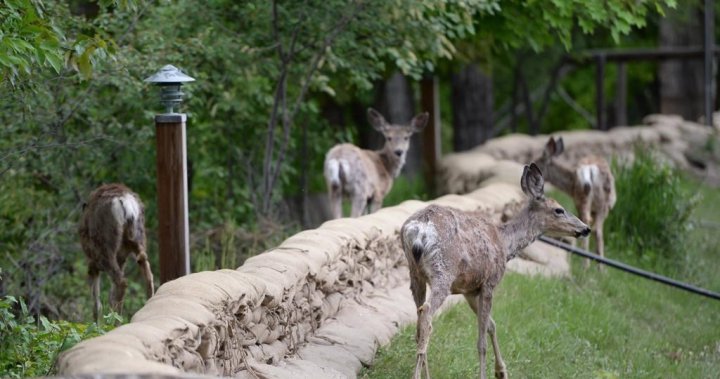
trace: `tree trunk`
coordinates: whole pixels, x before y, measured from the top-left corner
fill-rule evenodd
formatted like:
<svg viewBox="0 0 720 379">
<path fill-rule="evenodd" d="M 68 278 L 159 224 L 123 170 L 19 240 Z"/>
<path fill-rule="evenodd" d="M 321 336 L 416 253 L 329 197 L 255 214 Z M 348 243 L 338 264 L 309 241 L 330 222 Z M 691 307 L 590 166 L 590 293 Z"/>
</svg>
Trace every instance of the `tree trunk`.
<svg viewBox="0 0 720 379">
<path fill-rule="evenodd" d="M 459 72 L 452 75 L 452 101 L 453 123 L 453 147 L 455 151 L 461 151 L 468 150 L 483 143 L 492 136 L 493 118 L 493 94 L 492 77 L 482 71 L 476 63 L 466 64 Z"/>
<path fill-rule="evenodd" d="M 699 60 L 669 60 L 660 64 L 658 73 L 660 84 L 660 109 L 661 113 L 678 114 L 686 119 L 697 120 L 703 113 L 703 63 Z M 669 11 L 668 16 L 660 20 L 660 47 L 685 46 L 703 46 L 703 35 L 702 31 L 703 19 L 700 10 L 695 7 L 682 7 L 673 11 Z"/>
</svg>

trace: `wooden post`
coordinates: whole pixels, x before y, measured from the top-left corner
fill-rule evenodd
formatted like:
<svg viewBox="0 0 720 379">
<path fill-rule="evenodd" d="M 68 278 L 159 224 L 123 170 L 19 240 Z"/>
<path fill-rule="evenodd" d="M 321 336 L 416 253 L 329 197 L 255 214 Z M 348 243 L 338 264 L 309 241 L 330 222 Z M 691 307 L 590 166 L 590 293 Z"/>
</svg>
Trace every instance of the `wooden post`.
<svg viewBox="0 0 720 379">
<path fill-rule="evenodd" d="M 597 128 L 600 130 L 606 130 L 605 105 L 604 83 L 605 71 L 605 65 L 606 59 L 604 54 L 600 54 L 596 56 L 596 106 Z"/>
<path fill-rule="evenodd" d="M 440 113 L 439 100 L 438 79 L 434 75 L 433 77 L 427 77 L 421 80 L 421 103 L 422 111 L 429 111 L 429 119 L 428 124 L 422 132 L 423 142 L 423 154 L 425 181 L 428 189 L 434 194 L 436 190 L 436 180 L 437 166 L 439 162 L 441 154 Z"/>
<path fill-rule="evenodd" d="M 160 258 L 160 282 L 164 283 L 190 273 L 187 180 L 186 139 L 186 114 L 180 114 L 172 113 L 156 115 L 155 119 L 156 127 L 157 157 L 158 231 Z"/>
<path fill-rule="evenodd" d="M 708 126 L 713 127 L 713 69 L 715 39 L 714 32 L 714 6 L 715 2 L 711 0 L 705 0 L 704 9 L 704 106 L 705 120 Z"/>
<path fill-rule="evenodd" d="M 618 62 L 617 71 L 617 81 L 615 105 L 615 126 L 627 126 L 627 68 L 625 62 Z"/>
</svg>

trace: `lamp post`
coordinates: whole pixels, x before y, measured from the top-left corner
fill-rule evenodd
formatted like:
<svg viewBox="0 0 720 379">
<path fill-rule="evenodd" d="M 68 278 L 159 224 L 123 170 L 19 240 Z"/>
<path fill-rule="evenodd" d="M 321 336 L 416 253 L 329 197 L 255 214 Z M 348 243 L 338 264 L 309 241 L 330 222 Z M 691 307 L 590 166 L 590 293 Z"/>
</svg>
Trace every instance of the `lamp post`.
<svg viewBox="0 0 720 379">
<path fill-rule="evenodd" d="M 172 65 L 166 65 L 159 71 L 144 81 L 158 85 L 161 89 L 160 101 L 165 107 L 166 113 L 155 115 L 157 156 L 158 230 L 160 261 L 160 282 L 164 283 L 190 273 L 187 180 L 186 139 L 186 114 L 174 112 L 174 108 L 180 105 L 184 94 L 179 90 L 183 83 L 195 81 Z"/>
</svg>

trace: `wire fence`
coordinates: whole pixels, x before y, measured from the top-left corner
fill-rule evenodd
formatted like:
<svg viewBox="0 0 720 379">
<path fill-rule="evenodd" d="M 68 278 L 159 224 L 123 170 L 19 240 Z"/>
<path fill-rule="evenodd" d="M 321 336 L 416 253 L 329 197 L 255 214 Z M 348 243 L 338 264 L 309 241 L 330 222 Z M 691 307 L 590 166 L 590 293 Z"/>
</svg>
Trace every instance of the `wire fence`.
<svg viewBox="0 0 720 379">
<path fill-rule="evenodd" d="M 583 257 L 590 259 L 602 264 L 652 280 L 671 286 L 693 293 L 717 300 L 720 300 L 720 294 L 712 291 L 685 283 L 660 275 L 634 267 L 618 261 L 602 257 L 598 255 L 554 239 L 543 236 L 538 237 L 543 242 Z"/>
</svg>

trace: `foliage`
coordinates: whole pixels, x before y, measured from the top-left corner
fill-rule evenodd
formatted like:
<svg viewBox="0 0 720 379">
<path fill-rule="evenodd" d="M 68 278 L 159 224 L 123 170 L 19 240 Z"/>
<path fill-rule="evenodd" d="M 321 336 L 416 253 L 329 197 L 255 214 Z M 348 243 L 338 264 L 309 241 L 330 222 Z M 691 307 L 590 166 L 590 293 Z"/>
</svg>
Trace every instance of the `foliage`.
<svg viewBox="0 0 720 379">
<path fill-rule="evenodd" d="M 194 254 L 206 260 L 197 266 L 235 265 L 264 247 L 247 235 L 265 235 L 267 222 L 293 224 L 282 210 L 287 200 L 304 193 L 323 191 L 322 162 L 328 148 L 338 142 L 352 142 L 358 131 L 332 127 L 322 114 L 328 100 L 363 108 L 373 102 L 373 85 L 395 69 L 416 79 L 466 50 L 458 43 L 476 33 L 490 39 L 494 47 L 515 47 L 521 31 L 509 31 L 512 13 L 523 11 L 523 3 L 492 0 L 421 0 L 362 1 L 358 0 L 250 1 L 213 0 L 205 2 L 199 12 L 197 2 L 187 0 L 155 2 L 136 0 L 71 1 L 6 0 L 0 10 L 3 37 L 0 41 L 0 52 L 7 53 L 12 65 L 0 64 L 3 76 L 0 93 L 0 254 L 5 275 L 0 291 L 24 297 L 32 313 L 77 320 L 89 317 L 88 296 L 76 296 L 86 292 L 84 259 L 75 233 L 83 200 L 92 189 L 105 182 L 123 182 L 140 194 L 145 204 L 151 264 L 157 268 L 155 165 L 153 115 L 160 108 L 156 103 L 157 91 L 141 81 L 167 63 L 174 64 L 198 80 L 182 89 L 188 95 L 182 109 L 188 113 L 187 146 L 191 169 L 189 202 Z M 144 298 L 131 277 L 126 312 L 137 308 Z M 424 192 L 414 184 L 405 189 L 399 180 L 396 190 L 403 193 L 387 204 Z M 629 11 L 632 25 L 649 4 L 671 3 L 658 0 Z M 612 11 L 594 25 L 611 24 L 622 14 Z M 545 21 L 525 16 L 535 22 L 534 35 Z M 530 2 L 527 11 L 543 10 L 536 2 Z M 97 6 L 94 12 L 83 11 L 81 5 Z M 557 22 L 553 33 L 568 23 Z M 364 120 L 355 124 L 368 128 Z"/>
<path fill-rule="evenodd" d="M 617 201 L 605 225 L 605 234 L 612 251 L 626 257 L 636 256 L 644 262 L 652 264 L 658 263 L 674 265 L 680 263 L 688 241 L 687 235 L 691 225 L 689 219 L 698 201 L 682 185 L 678 172 L 662 161 L 650 151 L 637 147 L 635 151 L 634 160 L 629 164 L 621 164 L 616 161 L 613 165 L 617 195 Z"/>
<path fill-rule="evenodd" d="M 10 296 L 0 299 L 0 377 L 20 378 L 27 377 L 47 376 L 52 374 L 58 354 L 84 339 L 102 334 L 112 328 L 111 326 L 99 327 L 95 324 L 78 324 L 65 321 L 51 322 L 44 316 L 36 318 L 30 314 L 24 300 Z M 118 315 L 112 314 L 105 317 L 105 325 L 110 325 L 117 321 L 122 322 Z"/>
<path fill-rule="evenodd" d="M 631 3 L 623 0 L 608 1 L 604 0 L 562 0 L 549 2 L 536 0 L 532 1 L 514 0 L 501 3 L 501 11 L 481 17 L 478 22 L 482 26 L 479 30 L 481 35 L 494 41 L 499 48 L 511 50 L 526 46 L 535 51 L 554 45 L 559 41 L 568 50 L 572 45 L 576 24 L 583 34 L 594 34 L 598 28 L 608 29 L 616 44 L 620 41 L 620 36 L 629 34 L 633 28 L 645 27 L 649 11 L 656 11 L 663 15 L 665 7 L 675 8 L 676 0 L 644 0 Z"/>
</svg>

